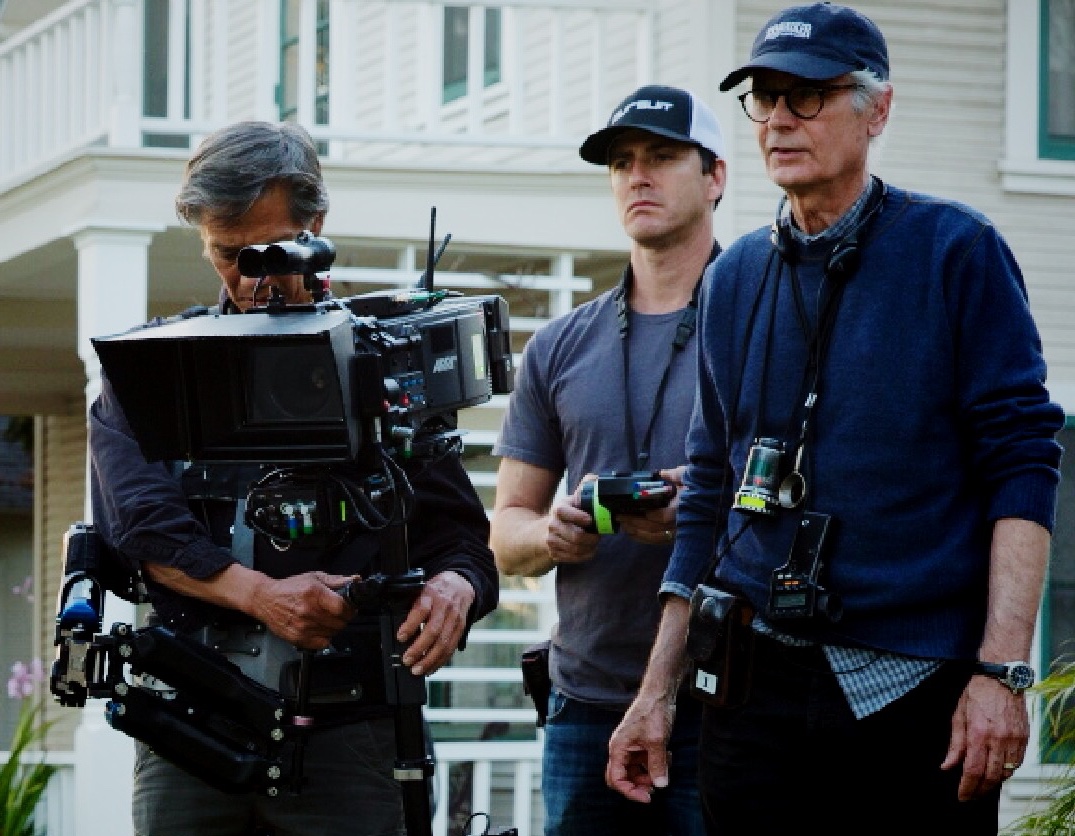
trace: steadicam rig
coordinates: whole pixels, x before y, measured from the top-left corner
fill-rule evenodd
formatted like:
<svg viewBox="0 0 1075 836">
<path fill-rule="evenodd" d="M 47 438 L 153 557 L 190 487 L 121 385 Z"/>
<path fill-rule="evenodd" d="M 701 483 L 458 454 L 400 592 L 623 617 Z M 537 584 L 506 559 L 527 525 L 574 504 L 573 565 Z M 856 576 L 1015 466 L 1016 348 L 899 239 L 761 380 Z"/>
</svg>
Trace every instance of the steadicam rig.
<svg viewBox="0 0 1075 836">
<path fill-rule="evenodd" d="M 333 299 L 319 292 L 316 275 L 330 267 L 336 250 L 329 240 L 303 232 L 295 241 L 258 245 L 242 250 L 240 271 L 248 275 L 303 274 L 315 301 L 291 306 L 275 293 L 265 305 L 234 316 L 196 310 L 125 333 L 91 340 L 145 459 L 186 463 L 180 481 L 188 501 L 234 507 L 234 520 L 223 547 L 256 570 L 256 537 L 282 552 L 294 545 L 330 552 L 365 531 L 376 539 L 374 567 L 341 593 L 357 608 L 378 613 L 380 646 L 363 655 L 362 679 L 343 690 L 374 710 L 389 706 L 395 718 L 397 759 L 394 772 L 402 790 L 408 834 L 431 833 L 428 784 L 433 768 L 424 734 L 425 681 L 401 664 L 405 647 L 395 638 L 425 580 L 423 570 L 409 567 L 406 524 L 413 510 L 413 490 L 402 462 L 418 468 L 462 449 L 456 412 L 512 390 L 514 372 L 506 301 L 498 296 L 464 297 L 433 288 L 433 222 L 428 265 L 419 288 Z M 220 789 L 231 792 L 301 790 L 303 754 L 322 655 L 283 646 L 275 691 L 247 672 L 265 672 L 265 654 L 233 663 L 206 640 L 158 626 L 138 630 L 120 623 L 104 635 L 101 622 L 105 589 L 140 604 L 148 599 L 143 579 L 88 525 L 76 524 L 66 558 L 67 574 L 58 607 L 51 691 L 63 705 L 83 706 L 89 697 L 107 698 L 106 718 L 113 727 L 147 743 L 162 756 Z"/>
<path fill-rule="evenodd" d="M 106 590 L 110 590 L 134 604 L 148 601 L 139 573 L 125 571 L 119 559 L 107 550 L 91 525 L 76 522 L 65 535 L 65 578 L 60 590 L 54 642 L 58 651 L 50 676 L 50 689 L 61 706 L 84 707 L 88 698 L 105 698 L 105 720 L 114 728 L 150 745 L 157 753 L 225 792 L 257 791 L 277 796 L 292 781 L 295 715 L 281 696 L 247 677 L 226 658 L 190 638 L 158 626 L 135 630 L 129 624 L 115 623 L 108 634 L 101 634 Z M 148 678 L 168 684 L 167 691 L 158 693 L 137 686 Z"/>
</svg>

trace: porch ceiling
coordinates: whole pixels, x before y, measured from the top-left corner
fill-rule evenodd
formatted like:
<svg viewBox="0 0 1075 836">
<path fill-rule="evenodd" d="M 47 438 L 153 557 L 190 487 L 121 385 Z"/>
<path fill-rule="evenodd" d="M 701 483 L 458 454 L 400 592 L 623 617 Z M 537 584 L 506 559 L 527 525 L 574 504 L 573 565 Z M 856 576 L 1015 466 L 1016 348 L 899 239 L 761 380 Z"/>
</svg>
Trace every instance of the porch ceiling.
<svg viewBox="0 0 1075 836">
<path fill-rule="evenodd" d="M 0 192 L 0 414 L 76 414 L 84 408 L 85 369 L 77 353 L 78 256 L 74 240 L 80 231 L 97 228 L 146 231 L 151 237 L 148 253 L 148 315 L 166 315 L 196 304 L 215 304 L 220 282 L 202 257 L 196 231 L 179 226 L 172 205 L 186 152 L 120 152 L 94 149 L 67 159 L 38 176 Z M 340 265 L 394 267 L 397 250 L 406 245 L 424 246 L 431 206 L 438 206 L 438 237 L 452 232 L 451 262 L 454 269 L 468 270 L 466 253 L 503 251 L 534 254 L 539 260 L 567 250 L 590 260 L 586 268 L 618 272 L 624 246 L 603 171 L 582 175 L 515 172 L 431 171 L 361 168 L 328 164 L 325 173 L 333 203 L 324 231 L 338 243 Z"/>
</svg>

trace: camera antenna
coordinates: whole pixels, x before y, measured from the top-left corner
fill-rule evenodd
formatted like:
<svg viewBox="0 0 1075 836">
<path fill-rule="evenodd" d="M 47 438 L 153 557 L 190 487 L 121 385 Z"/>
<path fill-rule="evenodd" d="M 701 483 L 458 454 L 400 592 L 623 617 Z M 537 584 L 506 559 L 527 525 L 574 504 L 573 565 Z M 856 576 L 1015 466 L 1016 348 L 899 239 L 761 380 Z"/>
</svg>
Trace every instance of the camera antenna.
<svg viewBox="0 0 1075 836">
<path fill-rule="evenodd" d="M 431 207 L 430 229 L 428 243 L 426 268 L 419 280 L 419 288 L 429 293 L 433 293 L 433 278 L 435 266 L 439 261 L 451 239 L 451 233 L 447 234 L 438 249 L 434 252 L 435 231 L 436 223 L 436 207 Z"/>
</svg>

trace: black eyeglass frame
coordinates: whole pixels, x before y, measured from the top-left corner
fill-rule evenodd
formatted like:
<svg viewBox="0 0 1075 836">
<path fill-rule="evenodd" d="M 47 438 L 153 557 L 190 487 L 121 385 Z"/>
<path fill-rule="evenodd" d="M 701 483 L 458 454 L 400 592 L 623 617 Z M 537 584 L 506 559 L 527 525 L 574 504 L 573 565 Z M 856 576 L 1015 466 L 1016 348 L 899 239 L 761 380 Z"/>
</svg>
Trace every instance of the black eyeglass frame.
<svg viewBox="0 0 1075 836">
<path fill-rule="evenodd" d="M 737 96 L 744 112 L 751 121 L 760 124 L 767 123 L 782 97 L 788 109 L 793 115 L 800 119 L 809 120 L 815 119 L 823 110 L 827 94 L 844 90 L 863 89 L 863 85 L 859 83 L 849 83 L 836 85 L 820 85 L 804 84 L 786 88 L 781 90 L 751 89 Z M 801 114 L 791 103 L 791 95 L 802 90 L 817 91 L 819 103 L 817 111 L 810 115 Z M 773 104 L 768 116 L 763 119 L 753 116 L 746 103 L 747 97 L 760 92 L 773 96 Z"/>
</svg>

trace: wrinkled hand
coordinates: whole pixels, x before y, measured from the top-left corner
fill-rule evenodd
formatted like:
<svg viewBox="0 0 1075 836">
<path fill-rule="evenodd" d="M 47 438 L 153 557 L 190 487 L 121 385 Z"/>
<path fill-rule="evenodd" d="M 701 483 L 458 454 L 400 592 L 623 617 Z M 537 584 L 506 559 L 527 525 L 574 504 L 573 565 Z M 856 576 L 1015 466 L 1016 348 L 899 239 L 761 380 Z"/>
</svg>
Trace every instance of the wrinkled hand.
<svg viewBox="0 0 1075 836">
<path fill-rule="evenodd" d="M 654 789 L 668 786 L 668 755 L 666 743 L 670 735 L 675 715 L 675 706 L 662 700 L 651 700 L 640 695 L 629 708 L 623 719 L 610 738 L 606 778 L 607 785 L 631 800 L 649 803 Z"/>
<path fill-rule="evenodd" d="M 592 517 L 580 509 L 580 496 L 581 484 L 597 477 L 590 473 L 580 482 L 580 486 L 573 495 L 562 498 L 556 502 L 550 512 L 548 529 L 546 535 L 546 546 L 554 564 L 587 562 L 595 556 L 600 535 L 594 532 L 588 532 L 584 529 L 592 523 Z"/>
<path fill-rule="evenodd" d="M 352 578 L 318 571 L 305 573 L 282 579 L 264 578 L 252 593 L 252 615 L 267 626 L 270 631 L 285 641 L 302 649 L 319 650 L 328 647 L 333 636 L 345 627 L 355 612 L 338 591 Z"/>
<path fill-rule="evenodd" d="M 429 579 L 397 632 L 397 640 L 405 644 L 413 641 L 403 654 L 402 661 L 417 676 L 431 674 L 447 663 L 457 648 L 466 627 L 469 609 L 475 599 L 475 591 L 463 576 L 453 571 L 445 571 Z"/>
<path fill-rule="evenodd" d="M 683 490 L 683 476 L 686 466 L 660 471 L 661 477 L 675 485 L 676 492 L 668 506 L 648 511 L 638 515 L 615 515 L 621 531 L 639 542 L 651 545 L 666 545 L 674 541 L 676 525 L 676 512 Z"/>
<path fill-rule="evenodd" d="M 986 677 L 974 676 L 970 680 L 959 701 L 952 719 L 952 734 L 948 751 L 940 768 L 951 769 L 962 763 L 962 775 L 958 790 L 958 800 L 965 801 L 983 796 L 1012 776 L 1014 768 L 1005 768 L 1005 764 L 1017 766 L 1022 763 L 1029 737 L 1029 720 L 1025 695 L 1015 695 L 1001 683 Z"/>
</svg>

